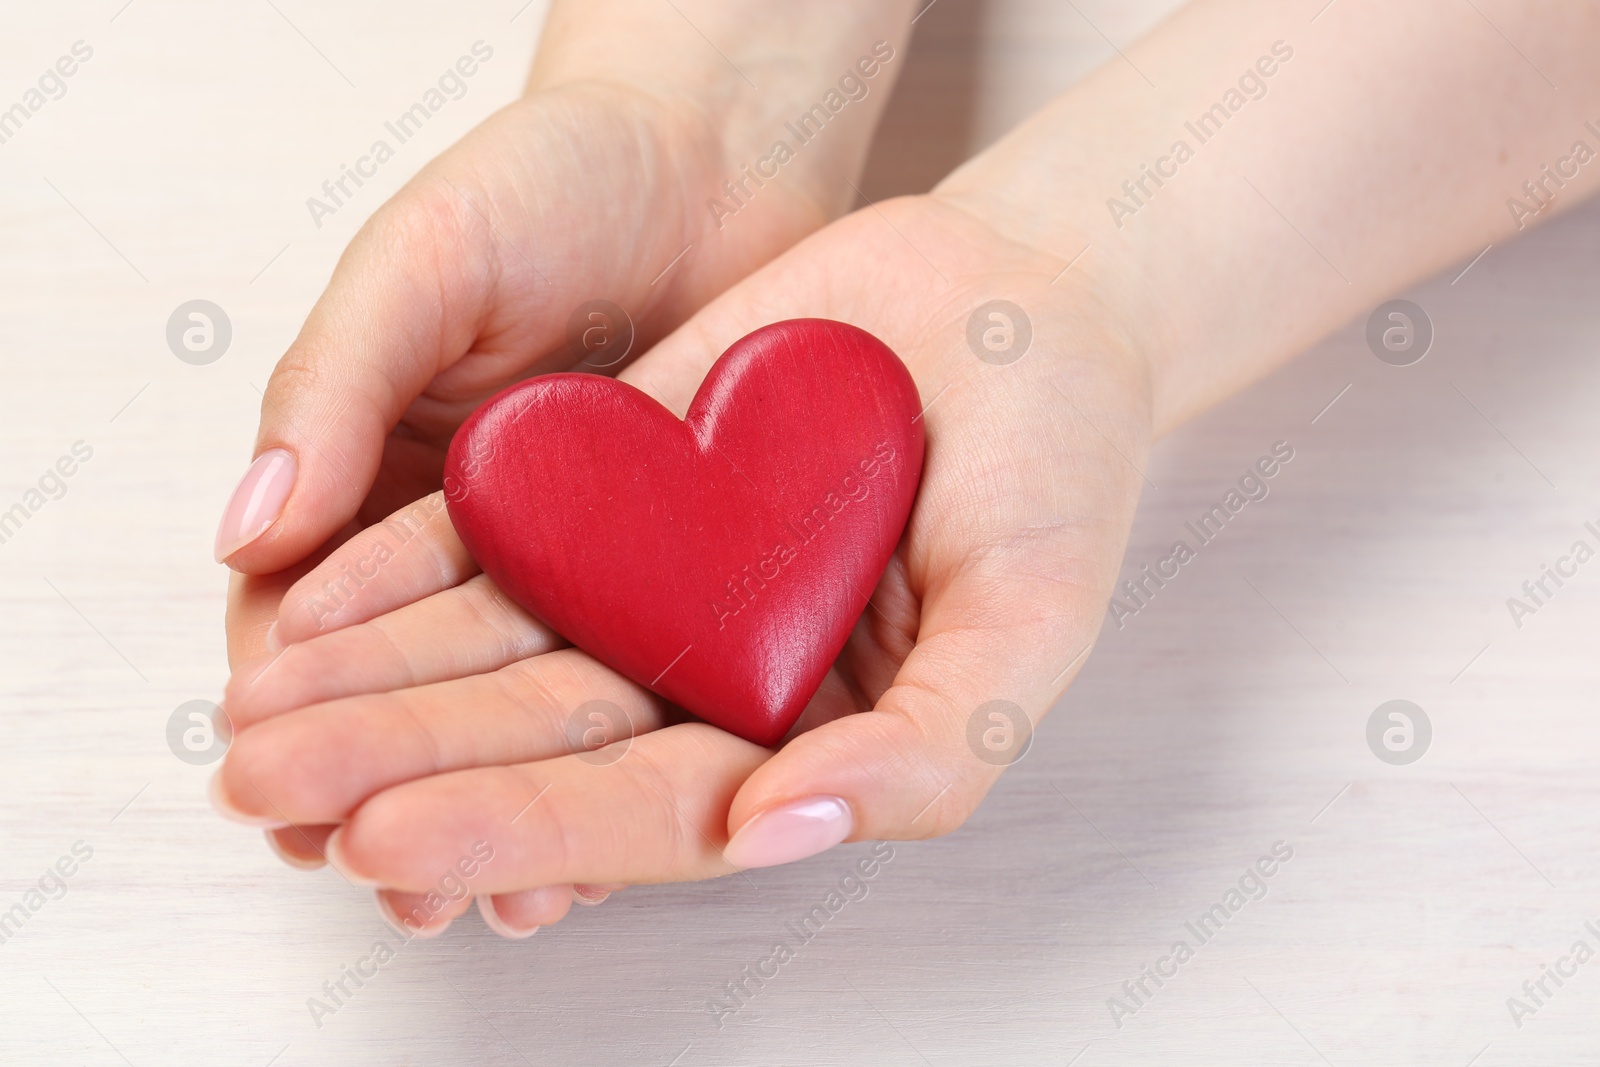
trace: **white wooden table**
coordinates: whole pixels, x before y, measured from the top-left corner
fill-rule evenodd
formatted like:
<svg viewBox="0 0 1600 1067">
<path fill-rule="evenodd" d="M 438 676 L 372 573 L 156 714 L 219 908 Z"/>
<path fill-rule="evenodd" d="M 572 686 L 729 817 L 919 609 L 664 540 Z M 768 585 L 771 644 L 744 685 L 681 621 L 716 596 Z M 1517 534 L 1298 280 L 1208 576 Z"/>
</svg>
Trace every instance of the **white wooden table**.
<svg viewBox="0 0 1600 1067">
<path fill-rule="evenodd" d="M 517 91 L 541 11 L 517 1 L 452 4 L 100 0 L 9 8 L 0 19 L 0 108 L 81 39 L 94 54 L 0 151 L 0 509 L 11 508 L 80 441 L 93 453 L 0 547 L 0 918 L 22 906 L 0 949 L 0 1062 L 22 1064 L 952 1064 L 1574 1064 L 1599 1062 L 1600 962 L 1582 967 L 1516 1027 L 1506 1004 L 1600 920 L 1598 662 L 1600 562 L 1587 565 L 1517 629 L 1505 602 L 1600 520 L 1600 204 L 1411 292 L 1438 331 L 1430 354 L 1409 368 L 1383 365 L 1366 349 L 1361 321 L 1157 448 L 1128 563 L 1152 562 L 1276 440 L 1290 442 L 1294 461 L 1123 630 L 1112 629 L 1029 753 L 960 833 L 898 847 L 863 899 L 849 905 L 720 1030 L 705 1005 L 842 877 L 864 846 L 718 883 L 631 890 L 524 943 L 501 942 L 469 915 L 441 940 L 413 944 L 318 1029 L 305 1003 L 384 932 L 368 897 L 329 873 L 295 873 L 205 806 L 206 769 L 175 760 L 163 733 L 174 707 L 220 692 L 224 574 L 208 560 L 214 519 L 246 459 L 262 384 L 358 223 L 422 162 Z M 866 187 L 872 196 L 919 187 L 1104 58 L 1170 5 L 943 2 L 926 16 Z M 315 229 L 304 200 L 478 38 L 496 57 L 349 208 Z M 205 367 L 175 360 L 163 334 L 173 308 L 198 297 L 223 306 L 235 331 L 226 357 Z M 1367 748 L 1368 716 L 1395 697 L 1425 708 L 1434 737 L 1420 762 L 1392 767 Z M 1280 840 L 1294 853 L 1204 945 L 1187 929 Z M 1184 938 L 1194 957 L 1136 1001 L 1124 989 Z M 1109 997 L 1140 1009 L 1114 1022 Z"/>
</svg>

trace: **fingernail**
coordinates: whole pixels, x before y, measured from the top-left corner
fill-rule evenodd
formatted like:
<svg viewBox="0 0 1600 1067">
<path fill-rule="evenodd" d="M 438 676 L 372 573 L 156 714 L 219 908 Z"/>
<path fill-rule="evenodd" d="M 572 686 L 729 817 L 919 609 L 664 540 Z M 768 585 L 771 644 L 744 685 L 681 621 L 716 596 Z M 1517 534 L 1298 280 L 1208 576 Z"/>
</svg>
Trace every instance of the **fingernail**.
<svg viewBox="0 0 1600 1067">
<path fill-rule="evenodd" d="M 613 888 L 605 886 L 594 885 L 574 884 L 572 892 L 573 902 L 583 906 L 596 906 L 604 902 L 611 895 Z"/>
<path fill-rule="evenodd" d="M 324 866 L 326 862 L 322 855 L 315 853 L 302 854 L 291 851 L 284 844 L 277 833 L 269 831 L 264 834 L 270 849 L 287 865 L 300 870 L 317 870 Z"/>
<path fill-rule="evenodd" d="M 376 888 L 379 884 L 377 880 L 353 872 L 343 851 L 342 844 L 342 835 L 344 827 L 340 826 L 331 833 L 324 845 L 323 852 L 330 866 L 354 884 Z"/>
<path fill-rule="evenodd" d="M 218 771 L 211 779 L 208 788 L 209 801 L 216 812 L 226 819 L 249 826 L 264 829 L 276 829 L 291 825 L 280 818 L 258 816 L 245 813 L 236 806 L 228 795 L 222 781 L 222 772 Z"/>
<path fill-rule="evenodd" d="M 277 520 L 293 487 L 297 466 L 293 455 L 285 449 L 273 449 L 264 453 L 253 462 L 230 498 L 218 527 L 214 551 L 217 561 L 221 562 L 256 539 Z"/>
<path fill-rule="evenodd" d="M 274 620 L 264 638 L 265 651 L 274 655 L 282 650 L 284 646 L 279 633 L 279 626 L 278 621 Z"/>
<path fill-rule="evenodd" d="M 497 912 L 490 896 L 479 896 L 477 900 L 478 909 L 486 925 L 498 935 L 511 939 L 527 939 L 539 930 L 539 926 L 523 929 L 516 928 L 507 923 Z"/>
<path fill-rule="evenodd" d="M 848 804 L 841 798 L 830 796 L 816 796 L 793 802 L 761 813 L 741 827 L 724 849 L 724 857 L 734 866 L 747 869 L 785 864 L 809 857 L 833 847 L 850 835 L 853 827 L 853 818 Z"/>
<path fill-rule="evenodd" d="M 421 926 L 405 923 L 395 911 L 390 901 L 386 898 L 382 889 L 376 889 L 374 896 L 376 905 L 381 915 L 390 925 L 416 939 L 431 939 L 444 933 L 452 923 L 453 918 L 435 926 Z"/>
</svg>

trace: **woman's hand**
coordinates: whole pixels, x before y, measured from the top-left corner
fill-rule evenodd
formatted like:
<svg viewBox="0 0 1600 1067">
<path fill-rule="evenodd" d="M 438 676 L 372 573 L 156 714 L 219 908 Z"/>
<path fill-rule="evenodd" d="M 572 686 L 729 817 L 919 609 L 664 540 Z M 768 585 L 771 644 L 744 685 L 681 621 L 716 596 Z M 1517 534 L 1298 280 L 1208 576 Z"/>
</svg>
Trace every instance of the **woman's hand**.
<svg viewBox="0 0 1600 1067">
<path fill-rule="evenodd" d="M 614 338 L 632 330 L 631 354 L 642 352 L 715 294 L 845 209 L 876 122 L 901 66 L 912 10 L 909 0 L 862 5 L 850 0 L 821 0 L 787 12 L 756 2 L 666 5 L 640 0 L 555 0 L 525 97 L 493 116 L 425 169 L 362 227 L 265 391 L 253 465 L 224 512 L 214 551 L 234 569 L 228 612 L 229 659 L 235 666 L 267 646 L 276 602 L 288 585 L 341 541 L 400 506 L 438 489 L 445 448 L 461 419 L 488 395 L 527 375 L 577 366 L 614 374 L 626 355 Z M 745 175 L 771 153 L 773 129 L 806 112 L 832 90 L 849 102 L 819 136 L 762 183 Z M 307 827 L 271 836 L 291 863 L 314 859 L 329 827 Z M 591 301 L 607 301 L 625 311 L 583 316 Z M 711 201 L 737 204 L 735 217 L 711 210 Z"/>
<path fill-rule="evenodd" d="M 619 375 L 682 415 L 710 364 L 738 337 L 772 320 L 815 315 L 856 323 L 883 339 L 907 362 L 926 405 L 927 467 L 904 539 L 847 646 L 790 740 L 775 753 L 703 724 L 675 722 L 656 697 L 561 641 L 501 595 L 469 560 L 436 497 L 356 536 L 276 602 L 269 594 L 248 608 L 264 617 L 277 611 L 282 650 L 242 664 L 225 697 L 237 734 L 218 780 L 219 800 L 237 814 L 264 821 L 341 825 L 331 855 L 347 876 L 385 887 L 389 908 L 402 914 L 480 839 L 495 852 L 471 883 L 498 929 L 523 930 L 560 918 L 573 883 L 605 886 L 702 878 L 801 858 L 843 840 L 930 837 L 960 826 L 1082 663 L 1099 627 L 1135 505 L 1151 426 L 1146 366 L 1119 324 L 1124 317 L 1086 269 L 1061 275 L 1062 260 L 1000 238 L 976 217 L 935 197 L 916 197 L 857 212 L 817 234 L 723 296 Z M 634 737 L 591 753 L 568 728 L 575 709 L 595 699 L 623 709 Z M 977 316 L 991 346 L 969 344 L 969 321 L 996 298 L 1019 304 L 1032 323 Z M 1013 739 L 995 751 L 969 741 L 997 728 Z M 426 929 L 447 921 L 455 907 L 431 915 Z"/>
<path fill-rule="evenodd" d="M 579 366 L 614 374 L 626 354 L 617 343 L 592 352 L 597 343 L 633 331 L 631 353 L 643 352 L 716 294 L 845 209 L 876 121 L 897 74 L 910 16 L 909 0 L 864 6 L 845 0 L 826 0 L 783 14 L 750 0 L 705 7 L 620 0 L 559 0 L 552 9 L 526 96 L 494 115 L 428 166 L 362 227 L 266 388 L 254 463 L 227 507 L 216 536 L 215 555 L 242 574 L 264 576 L 285 572 L 341 538 L 438 488 L 445 447 L 465 415 L 502 387 L 529 375 Z M 770 152 L 772 131 L 831 91 L 847 104 L 764 183 L 746 173 Z M 265 634 L 247 634 L 235 612 L 229 626 L 233 660 Z M 623 313 L 582 313 L 594 301 L 609 301 Z M 739 42 L 724 53 L 708 42 L 707 33 Z M 740 204 L 732 216 L 711 210 L 711 201 Z"/>
<path fill-rule="evenodd" d="M 1505 197 L 1580 134 L 1600 79 L 1586 52 L 1600 14 L 1596 4 L 1547 3 L 1500 13 L 1491 33 L 1474 14 L 1349 0 L 1319 21 L 1269 0 L 1198 0 L 924 196 L 861 211 L 819 232 L 710 304 L 622 373 L 681 414 L 711 361 L 753 327 L 802 314 L 843 318 L 878 334 L 908 362 L 925 401 L 929 458 L 904 542 L 797 734 L 776 754 L 699 723 L 673 723 L 651 695 L 557 641 L 480 579 L 436 509 L 431 520 L 313 636 L 311 599 L 371 547 L 354 540 L 282 598 L 291 577 L 241 589 L 232 618 L 239 658 L 251 658 L 282 599 L 282 655 L 241 662 L 226 698 L 240 732 L 217 780 L 223 805 L 257 820 L 341 826 L 326 848 L 346 874 L 390 887 L 389 907 L 408 906 L 482 840 L 495 850 L 473 881 L 498 929 L 520 931 L 560 916 L 573 883 L 617 884 L 705 877 L 809 855 L 842 839 L 931 836 L 960 824 L 999 772 L 993 754 L 967 742 L 974 714 L 1005 700 L 1035 720 L 1069 682 L 1097 632 L 1133 510 L 1149 438 L 1222 398 L 1404 285 L 1527 225 Z M 1010 300 L 1031 316 L 1032 347 L 1012 364 L 980 360 L 966 341 L 971 314 L 992 299 Z M 598 696 L 626 710 L 637 734 L 614 762 L 572 749 L 564 723 L 579 705 Z M 263 566 L 287 566 L 319 540 L 299 518 L 249 547 Z M 333 448 L 317 490 L 353 515 L 360 495 L 329 490 L 346 466 L 358 482 L 378 467 L 375 453 Z M 368 440 L 382 422 L 333 375 L 308 410 L 323 416 L 356 407 Z M 348 284 L 380 302 L 416 291 L 381 273 Z M 1600 187 L 1600 169 L 1563 178 L 1556 211 Z M 312 829 L 294 847 L 311 858 L 327 829 Z M 1210 114 L 1213 134 L 1200 139 L 1183 119 Z M 427 910 L 435 928 L 465 903 Z"/>
</svg>

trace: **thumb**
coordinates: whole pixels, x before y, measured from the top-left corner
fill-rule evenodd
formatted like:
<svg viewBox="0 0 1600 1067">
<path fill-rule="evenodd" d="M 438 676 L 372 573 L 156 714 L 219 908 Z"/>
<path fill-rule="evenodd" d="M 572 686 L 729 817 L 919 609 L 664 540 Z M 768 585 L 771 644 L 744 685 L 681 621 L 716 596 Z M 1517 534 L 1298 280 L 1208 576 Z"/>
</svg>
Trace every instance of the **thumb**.
<svg viewBox="0 0 1600 1067">
<path fill-rule="evenodd" d="M 918 643 L 872 710 L 839 718 L 795 738 L 745 782 L 730 808 L 727 859 L 737 867 L 761 867 L 798 860 L 846 840 L 916 839 L 942 835 L 962 825 L 1004 769 L 1027 753 L 1035 726 L 1081 664 L 1104 610 L 1110 584 L 1074 588 L 1046 613 L 1037 583 L 1028 588 L 991 575 L 969 574 L 955 580 L 934 603 L 925 604 Z M 989 625 L 972 625 L 1008 601 L 1026 611 Z"/>
<path fill-rule="evenodd" d="M 476 239 L 476 229 L 445 183 L 405 192 L 381 209 L 359 232 L 341 258 L 327 288 L 265 386 L 254 460 L 225 508 L 216 536 L 215 557 L 244 573 L 277 571 L 307 556 L 354 517 L 375 482 L 390 431 L 435 375 L 461 357 L 472 345 L 494 282 L 492 247 Z"/>
<path fill-rule="evenodd" d="M 742 868 L 796 861 L 846 840 L 921 839 L 950 832 L 964 823 L 1005 768 L 1027 754 L 1034 727 L 1079 671 L 1099 631 L 1136 504 L 1138 484 L 1105 479 L 1096 486 L 1080 486 L 1080 504 L 1071 518 L 1015 522 L 1007 535 L 980 540 L 978 547 L 943 564 L 929 564 L 914 646 L 871 711 L 841 717 L 794 738 L 746 781 L 730 807 L 727 861 Z M 874 611 L 862 625 L 891 625 Z"/>
</svg>

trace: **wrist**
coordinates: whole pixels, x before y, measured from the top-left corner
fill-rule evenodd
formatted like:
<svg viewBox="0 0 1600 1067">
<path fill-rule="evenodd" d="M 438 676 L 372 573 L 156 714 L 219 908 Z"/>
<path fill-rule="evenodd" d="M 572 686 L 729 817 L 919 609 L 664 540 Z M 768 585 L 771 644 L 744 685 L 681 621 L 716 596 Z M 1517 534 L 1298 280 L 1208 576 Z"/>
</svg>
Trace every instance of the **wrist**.
<svg viewBox="0 0 1600 1067">
<path fill-rule="evenodd" d="M 1145 410 L 1147 431 L 1158 437 L 1181 421 L 1174 412 L 1169 390 L 1174 334 L 1164 301 L 1127 247 L 1085 223 L 1081 205 L 1090 203 L 1089 194 L 1072 190 L 1073 180 L 1058 174 L 1051 193 L 1031 189 L 1003 164 L 990 168 L 968 164 L 938 186 L 929 197 L 977 222 L 991 235 L 998 265 L 990 265 L 991 272 L 1013 274 L 1015 289 L 1032 297 L 1024 308 L 1065 323 L 1074 344 L 1061 355 L 1071 363 L 1093 365 L 1123 384 L 1127 402 Z"/>
<path fill-rule="evenodd" d="M 847 209 L 876 124 L 904 60 L 915 0 L 898 0 L 862 5 L 856 0 L 812 0 L 803 6 L 779 7 L 755 1 L 665 4 L 635 0 L 554 0 L 527 85 L 530 94 L 582 83 L 612 86 L 660 108 L 679 128 L 694 131 L 688 148 L 703 155 L 683 173 L 713 227 L 755 200 L 774 202 L 787 217 L 803 212 L 812 229 Z M 698 162 L 709 162 L 710 170 L 702 175 Z"/>
</svg>

